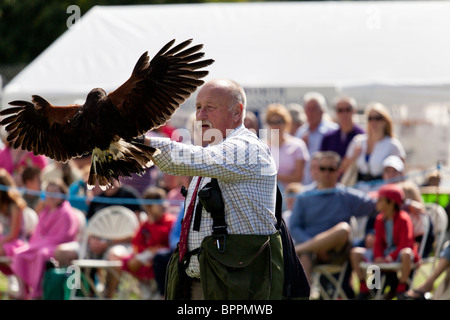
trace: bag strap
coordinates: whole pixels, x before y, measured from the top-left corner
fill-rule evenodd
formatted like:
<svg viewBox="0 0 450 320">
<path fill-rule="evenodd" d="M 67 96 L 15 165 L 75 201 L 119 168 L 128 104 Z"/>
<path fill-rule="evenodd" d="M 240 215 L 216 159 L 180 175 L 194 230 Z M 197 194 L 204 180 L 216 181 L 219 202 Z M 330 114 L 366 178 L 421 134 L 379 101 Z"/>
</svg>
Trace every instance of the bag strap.
<svg viewBox="0 0 450 320">
<path fill-rule="evenodd" d="M 277 220 L 276 229 L 279 230 L 280 230 L 281 226 L 282 214 L 282 194 L 277 184 L 277 195 L 276 200 L 275 215 Z"/>
<path fill-rule="evenodd" d="M 212 212 L 210 212 L 211 216 L 213 220 L 213 225 L 212 227 L 213 231 L 213 235 L 218 235 L 227 234 L 227 225 L 225 220 L 225 216 L 224 207 L 223 210 Z M 216 187 L 220 190 L 217 179 L 212 177 L 211 182 L 210 182 L 212 186 Z"/>
</svg>

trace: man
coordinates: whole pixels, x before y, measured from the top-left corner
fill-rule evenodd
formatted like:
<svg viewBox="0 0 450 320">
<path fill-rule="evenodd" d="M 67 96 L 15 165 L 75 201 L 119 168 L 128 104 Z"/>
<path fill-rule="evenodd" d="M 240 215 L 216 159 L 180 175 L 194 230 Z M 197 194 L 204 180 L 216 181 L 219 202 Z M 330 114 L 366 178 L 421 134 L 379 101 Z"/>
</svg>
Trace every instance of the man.
<svg viewBox="0 0 450 320">
<path fill-rule="evenodd" d="M 295 201 L 290 220 L 291 235 L 296 242 L 296 251 L 304 267 L 306 274 L 310 280 L 314 263 L 339 263 L 346 261 L 352 243 L 351 230 L 349 223 L 351 217 L 367 216 L 376 215 L 375 202 L 362 192 L 358 190 L 344 186 L 338 182 L 340 157 L 335 151 L 323 151 L 319 160 L 319 179 L 316 187 L 300 194 Z"/>
<path fill-rule="evenodd" d="M 324 135 L 333 130 L 339 129 L 336 123 L 324 119 L 324 115 L 327 111 L 327 105 L 325 97 L 321 94 L 317 92 L 308 92 L 303 96 L 305 115 L 306 113 L 307 122 L 300 127 L 296 132 L 295 136 L 303 139 L 307 145 L 309 153 L 312 156 L 315 152 L 320 150 L 322 140 Z M 310 174 L 310 163 L 309 161 L 305 163 L 304 171 L 304 175 L 302 183 L 305 185 L 310 183 L 313 181 Z"/>
<path fill-rule="evenodd" d="M 162 138 L 146 138 L 145 144 L 158 148 L 162 152 L 154 157 L 154 161 L 161 171 L 168 174 L 193 176 L 186 195 L 186 206 L 184 220 L 187 220 L 190 205 L 198 206 L 198 199 L 192 199 L 200 178 L 199 191 L 212 179 L 210 177 L 216 178 L 222 194 L 228 235 L 274 235 L 276 231 L 275 223 L 276 181 L 277 177 L 276 165 L 267 145 L 261 142 L 256 135 L 243 126 L 246 107 L 246 96 L 242 87 L 232 80 L 218 79 L 206 82 L 199 90 L 196 100 L 196 118 L 201 124 L 203 145 L 189 145 Z M 204 238 L 212 234 L 213 218 L 203 207 L 199 225 L 196 216 L 190 224 L 187 239 L 187 252 L 180 262 L 191 285 L 189 291 L 191 299 L 199 299 L 208 298 L 202 289 L 200 265 L 196 251 L 201 245 Z M 270 298 L 281 299 L 282 284 L 275 280 L 282 279 L 282 252 L 274 247 L 271 251 L 272 261 L 272 280 L 270 286 Z M 180 240 L 180 256 L 183 256 L 181 248 L 183 236 L 183 230 Z M 220 290 L 220 288 L 210 288 L 203 282 L 205 289 Z M 225 245 L 224 250 L 233 250 Z M 172 285 L 169 279 L 168 288 Z"/>
<path fill-rule="evenodd" d="M 356 111 L 357 104 L 354 98 L 342 96 L 335 99 L 334 105 L 339 126 L 339 128 L 324 135 L 320 149 L 322 151 L 336 151 L 342 158 L 344 157 L 348 146 L 350 142 L 355 135 L 364 133 L 364 130 L 353 121 L 353 117 Z"/>
</svg>

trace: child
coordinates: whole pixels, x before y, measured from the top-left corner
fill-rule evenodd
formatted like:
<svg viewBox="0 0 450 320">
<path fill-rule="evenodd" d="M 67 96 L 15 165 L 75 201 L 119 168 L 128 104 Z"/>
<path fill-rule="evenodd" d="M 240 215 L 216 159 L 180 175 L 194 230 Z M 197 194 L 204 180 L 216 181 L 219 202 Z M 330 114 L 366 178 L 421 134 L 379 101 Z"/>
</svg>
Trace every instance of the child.
<svg viewBox="0 0 450 320">
<path fill-rule="evenodd" d="M 148 220 L 141 225 L 134 237 L 132 241 L 133 249 L 133 253 L 129 256 L 122 258 L 123 264 L 123 269 L 131 273 L 140 280 L 145 282 L 154 279 L 153 258 L 158 251 L 169 248 L 169 234 L 176 217 L 166 211 L 166 205 L 162 201 L 166 200 L 167 194 L 164 189 L 157 187 L 151 187 L 143 192 L 143 198 L 147 200 L 155 200 L 155 203 L 143 204 L 144 209 L 148 216 Z"/>
<path fill-rule="evenodd" d="M 412 261 L 417 262 L 419 258 L 413 235 L 413 227 L 411 219 L 408 213 L 400 209 L 402 205 L 404 197 L 403 189 L 399 186 L 395 184 L 388 184 L 381 187 L 378 192 L 378 199 L 376 205 L 379 212 L 375 220 L 375 236 L 374 249 L 373 253 L 374 257 L 373 262 L 378 263 L 401 262 L 401 273 L 396 290 L 397 295 L 404 293 L 407 289 L 407 283 L 412 269 L 411 265 Z M 351 264 L 360 281 L 360 292 L 357 299 L 367 299 L 370 295 L 365 279 L 365 273 L 358 265 L 365 259 L 366 248 L 360 247 L 355 247 L 351 250 L 350 257 Z"/>
</svg>

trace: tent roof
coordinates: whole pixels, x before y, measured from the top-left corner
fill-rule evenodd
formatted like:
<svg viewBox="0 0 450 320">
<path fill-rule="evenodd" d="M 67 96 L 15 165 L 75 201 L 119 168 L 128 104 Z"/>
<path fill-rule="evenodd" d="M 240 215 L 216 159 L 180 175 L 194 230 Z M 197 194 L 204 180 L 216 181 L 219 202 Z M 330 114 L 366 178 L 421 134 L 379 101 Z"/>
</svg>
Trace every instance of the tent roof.
<svg viewBox="0 0 450 320">
<path fill-rule="evenodd" d="M 114 89 L 126 80 L 138 58 L 146 50 L 151 56 L 174 37 L 178 42 L 192 37 L 195 43 L 203 43 L 206 57 L 215 59 L 208 78 L 226 77 L 235 79 L 245 86 L 256 87 L 344 86 L 350 84 L 376 83 L 420 85 L 450 84 L 450 41 L 450 2 L 434 1 L 362 2 L 310 2 L 220 3 L 126 6 L 96 6 L 86 13 L 75 26 L 69 29 L 33 61 L 4 88 L 5 101 L 18 97 L 29 98 L 31 94 L 39 94 L 45 97 L 85 98 L 88 91 L 95 87 L 101 87 L 108 91 Z"/>
</svg>

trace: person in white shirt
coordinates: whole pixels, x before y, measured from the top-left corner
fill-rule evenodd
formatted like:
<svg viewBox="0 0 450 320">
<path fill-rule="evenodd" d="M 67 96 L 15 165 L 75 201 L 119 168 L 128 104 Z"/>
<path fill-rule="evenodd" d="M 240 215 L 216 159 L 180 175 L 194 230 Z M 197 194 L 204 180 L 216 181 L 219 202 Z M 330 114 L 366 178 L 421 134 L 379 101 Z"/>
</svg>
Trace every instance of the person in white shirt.
<svg viewBox="0 0 450 320">
<path fill-rule="evenodd" d="M 371 103 L 366 107 L 365 114 L 368 120 L 366 133 L 355 136 L 350 143 L 343 161 L 342 168 L 342 172 L 350 168 L 353 163 L 357 166 L 358 174 L 356 183 L 365 183 L 377 180 L 382 180 L 383 166 L 383 160 L 391 155 L 395 155 L 404 161 L 406 154 L 403 146 L 399 139 L 395 138 L 392 118 L 387 108 L 382 103 Z M 365 184 L 361 184 L 363 188 Z"/>
</svg>

